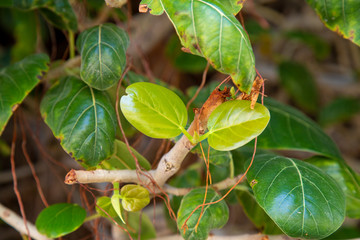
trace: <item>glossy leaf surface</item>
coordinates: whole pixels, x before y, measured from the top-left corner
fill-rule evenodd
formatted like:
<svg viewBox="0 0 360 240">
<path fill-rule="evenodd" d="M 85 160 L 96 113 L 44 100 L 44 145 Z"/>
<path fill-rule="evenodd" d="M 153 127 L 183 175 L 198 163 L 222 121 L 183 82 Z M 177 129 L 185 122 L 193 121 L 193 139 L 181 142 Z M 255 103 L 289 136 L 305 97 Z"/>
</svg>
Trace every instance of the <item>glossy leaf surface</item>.
<svg viewBox="0 0 360 240">
<path fill-rule="evenodd" d="M 270 110 L 271 119 L 266 129 L 258 138 L 258 147 L 268 149 L 291 150 L 295 150 L 311 152 L 338 159 L 342 159 L 340 152 L 335 144 L 316 123 L 297 110 L 272 99 L 266 97 L 265 102 L 265 106 Z"/>
<path fill-rule="evenodd" d="M 358 11 L 360 8 L 360 1 L 341 0 L 343 1 L 333 0 L 322 1 L 312 0 L 307 0 L 311 7 L 316 11 L 320 18 L 327 27 L 345 38 L 350 40 L 354 42 L 355 44 L 360 45 L 360 27 L 359 29 L 360 16 Z"/>
<path fill-rule="evenodd" d="M 38 54 L 36 55 L 32 55 L 25 58 L 21 61 L 2 69 L 0 73 L 0 136 L 12 114 L 18 106 L 30 92 L 39 82 L 42 77 L 48 69 L 49 57 L 44 54 Z"/>
<path fill-rule="evenodd" d="M 155 15 L 161 14 L 165 11 L 175 28 L 183 46 L 193 54 L 203 56 L 217 70 L 223 73 L 231 75 L 234 83 L 238 86 L 240 90 L 249 93 L 251 89 L 255 76 L 255 60 L 250 42 L 246 33 L 239 22 L 232 13 L 237 12 L 241 7 L 241 3 L 237 1 L 197 0 L 171 1 L 173 0 L 143 0 L 140 4 L 145 4 L 151 9 L 151 13 Z"/>
<path fill-rule="evenodd" d="M 9 7 L 16 8 L 20 10 L 34 10 L 39 9 L 43 16 L 54 25 L 59 28 L 64 29 L 75 31 L 77 30 L 77 19 L 75 14 L 71 6 L 67 0 L 29 0 L 25 1 L 11 0 L 2 0 L 0 3 L 0 7 Z"/>
<path fill-rule="evenodd" d="M 136 164 L 135 160 L 131 154 L 128 150 L 126 145 L 125 143 L 121 141 L 116 139 L 115 142 L 115 151 L 111 158 L 106 160 L 105 160 L 99 164 L 99 168 L 111 170 L 120 169 L 136 169 Z M 145 169 L 146 170 L 150 170 L 151 166 L 147 159 L 146 159 L 139 153 L 134 149 L 131 147 L 132 151 L 135 155 L 139 161 L 139 165 Z"/>
<path fill-rule="evenodd" d="M 346 200 L 346 215 L 351 218 L 360 218 L 360 176 L 353 171 L 346 163 L 323 157 L 315 156 L 306 160 L 306 161 L 318 167 L 324 171 L 337 181 L 345 194 Z"/>
<path fill-rule="evenodd" d="M 114 148 L 116 125 L 116 117 L 114 109 L 106 94 L 105 93 L 91 88 L 79 79 L 72 77 L 63 78 L 47 92 L 41 103 L 41 112 L 45 121 L 51 129 L 56 137 L 60 140 L 63 148 L 70 154 L 81 164 L 86 167 L 92 167 L 96 165 L 113 154 Z"/>
<path fill-rule="evenodd" d="M 82 61 L 80 74 L 83 81 L 87 83 L 89 86 L 100 90 L 104 90 L 109 88 L 119 81 L 126 64 L 126 51 L 129 44 L 129 39 L 125 31 L 113 24 L 108 23 L 90 28 L 81 33 L 77 40 L 77 47 L 80 52 Z"/>
<path fill-rule="evenodd" d="M 280 228 L 283 232 L 292 237 L 297 237 L 309 239 L 314 239 L 323 238 L 329 235 L 338 229 L 344 221 L 345 215 L 345 200 L 344 193 L 334 179 L 313 165 L 294 159 L 277 156 L 269 154 L 265 154 L 256 157 L 252 166 L 247 175 L 248 182 L 252 188 L 257 202 Z"/>
<path fill-rule="evenodd" d="M 58 203 L 60 204 L 55 204 L 48 207 L 41 211 L 41 212 L 37 218 L 36 223 L 36 227 L 40 233 L 45 235 L 50 238 L 57 238 L 65 235 L 74 231 L 80 227 L 83 223 L 85 219 L 86 215 L 86 210 L 75 204 L 63 203 Z"/>
<path fill-rule="evenodd" d="M 194 230 L 201 212 L 201 207 L 197 210 L 194 213 L 187 222 L 187 226 L 185 234 L 181 228 L 185 221 L 193 210 L 199 205 L 202 204 L 205 196 L 205 188 L 198 188 L 193 190 L 183 197 L 178 213 L 177 224 L 178 228 L 184 239 L 188 240 L 191 239 L 198 240 L 207 239 L 210 230 L 223 227 L 227 223 L 229 216 L 229 210 L 224 200 L 212 205 L 208 205 L 204 207 L 203 214 L 197 229 L 197 231 Z M 206 203 L 215 201 L 221 198 L 213 189 L 208 189 L 206 200 Z"/>
<path fill-rule="evenodd" d="M 280 63 L 278 68 L 280 80 L 280 82 L 285 89 L 294 101 L 302 108 L 310 112 L 315 112 L 318 108 L 318 100 L 317 89 L 314 78 L 304 65 L 296 62 L 287 61 Z"/>
<path fill-rule="evenodd" d="M 356 114 L 360 114 L 360 99 L 353 98 L 347 97 L 343 97 L 345 98 L 340 98 L 336 99 L 326 106 L 320 111 L 318 120 L 321 125 L 325 126 L 348 120 Z"/>
<path fill-rule="evenodd" d="M 131 85 L 125 89 L 127 94 L 129 94 L 122 97 L 120 103 L 121 109 L 125 117 L 133 126 L 146 135 L 153 138 L 171 138 L 181 134 L 181 128 L 184 128 L 187 122 L 187 111 L 185 106 L 181 99 L 173 92 L 164 87 L 155 84 L 143 82 L 139 82 Z"/>
<path fill-rule="evenodd" d="M 134 212 L 138 211 L 142 209 L 149 204 L 150 201 L 149 192 L 147 189 L 139 185 L 128 184 L 123 187 L 122 186 L 121 192 L 122 204 L 123 208 L 127 211 Z"/>
<path fill-rule="evenodd" d="M 234 100 L 223 103 L 212 112 L 208 120 L 208 126 L 209 132 L 208 141 L 211 147 L 217 150 L 226 151 L 235 149 L 249 142 L 263 132 L 269 121 L 270 115 L 267 108 L 257 103 L 254 109 L 250 108 L 251 101 L 239 100 Z"/>
</svg>

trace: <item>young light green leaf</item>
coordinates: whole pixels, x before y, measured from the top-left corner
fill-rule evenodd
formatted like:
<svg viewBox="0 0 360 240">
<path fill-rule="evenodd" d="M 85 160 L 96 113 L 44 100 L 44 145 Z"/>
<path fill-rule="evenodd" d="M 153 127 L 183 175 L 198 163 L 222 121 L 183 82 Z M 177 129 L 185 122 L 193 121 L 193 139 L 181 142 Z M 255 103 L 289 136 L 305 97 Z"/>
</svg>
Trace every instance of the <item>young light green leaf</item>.
<svg viewBox="0 0 360 240">
<path fill-rule="evenodd" d="M 348 120 L 356 114 L 360 113 L 360 99 L 353 98 L 347 97 L 342 97 L 344 98 L 340 98 L 336 99 L 322 109 L 321 110 L 319 114 L 318 120 L 321 125 L 325 126 L 344 121 Z"/>
<path fill-rule="evenodd" d="M 297 237 L 309 239 L 320 239 L 329 235 L 338 229 L 344 221 L 345 215 L 345 197 L 343 192 L 335 180 L 318 168 L 308 163 L 303 162 L 299 160 L 268 154 L 257 155 L 247 175 L 248 182 L 252 188 L 257 202 L 280 228 L 283 232 L 292 237 Z"/>
<path fill-rule="evenodd" d="M 117 169 L 136 169 L 136 164 L 135 160 L 131 154 L 128 150 L 126 145 L 125 143 L 121 141 L 116 139 L 115 142 L 115 151 L 111 158 L 107 160 L 105 160 L 98 165 L 99 168 L 104 169 L 112 170 Z M 139 162 L 139 165 L 142 167 L 146 170 L 150 170 L 151 166 L 148 160 L 144 158 L 141 154 L 131 147 L 132 150 Z"/>
<path fill-rule="evenodd" d="M 126 118 L 133 126 L 146 135 L 153 138 L 171 138 L 180 134 L 184 128 L 187 122 L 187 111 L 185 105 L 177 95 L 173 92 L 164 87 L 155 84 L 143 82 L 139 82 L 134 84 L 133 84 L 126 88 L 126 92 L 128 95 L 123 96 L 120 101 L 121 110 Z"/>
<path fill-rule="evenodd" d="M 0 3 L 0 7 L 10 7 L 15 8 L 21 10 L 34 10 L 39 9 L 45 18 L 55 26 L 59 28 L 68 30 L 77 31 L 77 19 L 75 14 L 71 6 L 67 0 L 28 0 L 24 1 L 12 0 L 2 0 Z"/>
<path fill-rule="evenodd" d="M 212 112 L 208 120 L 208 127 L 209 131 L 208 140 L 210 146 L 217 150 L 224 151 L 232 150 L 242 146 L 256 137 L 263 132 L 269 121 L 270 115 L 267 108 L 257 103 L 254 109 L 250 108 L 251 101 L 239 100 L 234 100 L 223 103 Z"/>
<path fill-rule="evenodd" d="M 351 218 L 360 218 L 360 176 L 353 171 L 345 162 L 335 160 L 320 156 L 315 156 L 306 160 L 306 161 L 318 167 L 324 171 L 332 177 L 340 185 L 342 189 L 345 194 L 346 200 L 346 215 Z"/>
<path fill-rule="evenodd" d="M 79 49 L 81 56 L 81 69 L 80 73 L 82 80 L 88 84 L 91 87 L 101 90 L 107 89 L 114 85 L 120 78 L 125 67 L 126 63 L 126 51 L 129 44 L 129 39 L 125 31 L 113 24 L 107 23 L 88 29 L 81 33 L 77 40 L 77 48 Z"/>
<path fill-rule="evenodd" d="M 314 78 L 304 65 L 296 62 L 286 61 L 279 64 L 278 70 L 279 72 L 280 82 L 285 89 L 298 105 L 304 109 L 312 113 L 316 112 L 318 108 L 318 100 L 317 89 Z"/>
<path fill-rule="evenodd" d="M 120 195 L 114 194 L 111 198 L 111 202 L 112 206 L 115 211 L 117 215 L 121 220 L 125 225 L 125 222 L 122 216 L 122 205 L 120 203 Z"/>
<path fill-rule="evenodd" d="M 195 227 L 197 223 L 200 216 L 201 211 L 201 207 L 195 211 L 189 219 L 186 224 L 185 232 L 182 228 L 184 223 L 190 214 L 197 206 L 202 204 L 205 196 L 205 188 L 198 188 L 194 189 L 190 192 L 182 199 L 178 214 L 177 222 L 178 228 L 184 239 L 188 240 L 193 239 L 200 240 L 207 239 L 209 234 L 210 230 L 223 227 L 227 223 L 229 216 L 229 210 L 224 200 L 212 205 L 205 206 L 203 212 L 200 222 L 196 231 Z M 206 203 L 213 202 L 220 199 L 220 196 L 212 189 L 208 189 L 206 199 Z"/>
<path fill-rule="evenodd" d="M 250 42 L 242 26 L 232 13 L 239 11 L 240 2 L 232 0 L 225 1 L 209 0 L 185 0 L 181 1 L 165 0 L 158 0 L 152 1 L 148 0 L 144 0 L 140 3 L 146 5 L 151 9 L 151 13 L 155 15 L 160 15 L 165 11 L 175 28 L 183 46 L 191 53 L 206 58 L 211 65 L 217 70 L 223 73 L 231 75 L 234 83 L 242 92 L 250 93 L 255 76 L 255 60 Z"/>
<path fill-rule="evenodd" d="M 74 231 L 80 227 L 83 223 L 85 219 L 86 215 L 86 210 L 75 204 L 63 203 L 58 203 L 60 204 L 55 204 L 48 207 L 41 211 L 41 212 L 37 218 L 36 223 L 36 227 L 40 233 L 45 235 L 50 238 L 57 238 L 65 235 Z"/>
<path fill-rule="evenodd" d="M 134 212 L 138 211 L 142 209 L 149 204 L 150 200 L 149 193 L 147 189 L 143 187 L 138 185 L 129 184 L 122 187 L 121 192 L 122 204 L 123 208 L 127 211 Z"/>
<path fill-rule="evenodd" d="M 106 196 L 102 196 L 97 199 L 96 205 L 96 212 L 102 216 L 103 217 L 110 218 L 110 217 L 114 219 L 114 220 L 118 220 L 115 218 L 119 218 L 120 221 L 120 219 L 112 204 L 112 202 L 111 198 Z"/>
<path fill-rule="evenodd" d="M 358 23 L 360 22 L 360 16 L 356 10 L 360 9 L 360 1 L 330 0 L 323 1 L 311 0 L 307 0 L 310 6 L 316 11 L 320 18 L 327 27 L 333 31 L 337 33 L 343 37 L 350 40 L 356 44 L 360 46 L 360 28 Z"/>
<path fill-rule="evenodd" d="M 259 136 L 257 145 L 261 148 L 269 149 L 290 150 L 295 150 L 311 152 L 338 159 L 342 159 L 340 152 L 335 144 L 314 121 L 313 121 L 300 112 L 295 109 L 280 103 L 267 97 L 264 102 L 265 106 L 269 109 L 271 116 L 271 121 L 263 133 Z"/>
<path fill-rule="evenodd" d="M 63 78 L 47 92 L 41 103 L 40 109 L 44 119 L 55 135 L 61 142 L 62 147 L 70 154 L 81 164 L 86 167 L 93 167 L 112 155 L 114 151 L 114 147 L 116 126 L 116 115 L 111 103 L 105 93 L 91 88 L 79 79 L 72 77 Z"/>
<path fill-rule="evenodd" d="M 1 85 L 0 90 L 0 135 L 1 135 L 9 119 L 18 106 L 30 92 L 39 82 L 42 77 L 48 69 L 49 57 L 44 54 L 37 54 L 35 55 L 31 55 L 25 58 L 21 61 L 5 68 L 0 71 L 0 81 Z"/>
</svg>

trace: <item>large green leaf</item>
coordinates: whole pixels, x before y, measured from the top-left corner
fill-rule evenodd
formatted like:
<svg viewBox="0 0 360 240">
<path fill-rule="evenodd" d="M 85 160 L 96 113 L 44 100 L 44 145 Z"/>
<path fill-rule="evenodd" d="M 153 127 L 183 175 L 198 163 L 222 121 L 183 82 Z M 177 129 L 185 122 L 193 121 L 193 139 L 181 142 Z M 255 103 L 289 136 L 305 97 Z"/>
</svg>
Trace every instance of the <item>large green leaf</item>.
<svg viewBox="0 0 360 240">
<path fill-rule="evenodd" d="M 355 44 L 360 45 L 360 30 L 359 26 L 360 18 L 359 12 L 360 6 L 360 2 L 355 0 L 341 0 L 343 1 L 335 0 L 325 0 L 321 1 L 315 0 L 307 0 L 311 7 L 314 8 L 317 13 L 326 26 L 331 30 L 336 32 L 345 38 L 350 40 L 354 42 Z"/>
<path fill-rule="evenodd" d="M 262 105 L 257 103 L 253 109 L 250 108 L 251 101 L 239 100 L 234 100 L 223 103 L 212 112 L 208 120 L 208 125 L 209 133 L 208 139 L 210 146 L 217 150 L 226 151 L 235 149 L 249 142 L 263 132 L 269 121 L 270 117 L 269 111 Z"/>
<path fill-rule="evenodd" d="M 289 61 L 285 61 L 280 63 L 278 69 L 279 73 L 280 81 L 282 85 L 288 93 L 300 107 L 310 112 L 315 112 L 318 108 L 318 100 L 317 89 L 314 78 L 304 65 L 296 62 Z"/>
<path fill-rule="evenodd" d="M 5 68 L 0 71 L 0 136 L 12 114 L 18 106 L 30 92 L 39 82 L 43 75 L 47 72 L 48 68 L 49 59 L 47 55 L 43 54 L 38 54 L 36 55 L 32 55 L 25 58 L 21 61 Z"/>
<path fill-rule="evenodd" d="M 55 204 L 48 207 L 41 211 L 41 212 L 37 218 L 36 223 L 36 227 L 40 233 L 45 235 L 50 238 L 57 238 L 65 235 L 74 231 L 80 227 L 83 223 L 85 219 L 86 215 L 86 210 L 75 204 L 63 203 L 58 203 L 60 204 Z"/>
<path fill-rule="evenodd" d="M 107 23 L 86 30 L 82 32 L 77 40 L 77 47 L 80 52 L 82 61 L 80 74 L 83 81 L 87 83 L 91 87 L 101 90 L 107 89 L 114 85 L 119 80 L 126 65 L 126 51 L 129 44 L 129 39 L 125 31 L 113 24 Z"/>
<path fill-rule="evenodd" d="M 277 156 L 269 154 L 265 154 L 255 157 L 254 162 L 247 175 L 248 182 L 252 188 L 257 202 L 280 228 L 285 233 L 292 237 L 297 237 L 309 239 L 319 239 L 328 236 L 341 226 L 345 217 L 345 196 L 339 185 L 328 175 L 318 168 L 310 164 L 294 159 Z"/>
<path fill-rule="evenodd" d="M 238 86 L 240 90 L 249 93 L 251 89 L 255 76 L 255 60 L 251 45 L 247 35 L 239 22 L 232 13 L 238 11 L 237 7 L 233 8 L 234 4 L 241 5 L 241 2 L 231 0 L 227 1 L 207 0 L 185 0 L 181 1 L 165 0 L 143 0 L 140 4 L 145 4 L 151 9 L 151 13 L 155 15 L 161 14 L 165 11 L 175 28 L 183 46 L 193 54 L 200 55 L 207 59 L 212 66 L 219 71 L 231 75 L 234 83 Z"/>
<path fill-rule="evenodd" d="M 111 199 L 104 196 L 99 198 L 98 197 L 96 210 L 102 217 L 109 218 L 109 216 L 119 224 L 127 229 L 133 239 L 138 239 L 140 233 L 140 235 L 142 240 L 151 239 L 156 239 L 156 232 L 154 227 L 149 217 L 145 214 L 141 214 L 137 212 L 125 212 L 126 225 L 122 223 L 111 203 Z M 138 223 L 140 219 L 141 224 Z"/>
<path fill-rule="evenodd" d="M 356 114 L 360 113 L 360 99 L 353 98 L 347 97 L 341 97 L 343 98 L 338 98 L 333 101 L 326 106 L 320 111 L 318 119 L 319 123 L 324 126 L 330 125 L 335 123 L 345 121 L 349 119 L 355 115 Z"/>
<path fill-rule="evenodd" d="M 190 214 L 198 205 L 202 204 L 205 196 L 205 188 L 198 188 L 194 189 L 183 198 L 178 212 L 177 224 L 180 232 L 185 240 L 191 239 L 198 240 L 207 239 L 210 230 L 223 227 L 227 223 L 229 216 L 229 210 L 224 200 L 212 205 L 208 205 L 204 207 L 203 214 L 197 229 L 198 230 L 194 230 L 201 212 L 201 207 L 195 211 L 193 215 L 189 219 L 186 223 L 187 227 L 185 232 L 182 228 L 181 230 L 183 224 Z M 206 200 L 206 203 L 215 201 L 221 198 L 219 196 L 213 189 L 208 189 Z"/>
<path fill-rule="evenodd" d="M 353 218 L 360 218 L 360 179 L 359 175 L 354 172 L 346 163 L 338 161 L 324 157 L 319 156 L 315 156 L 306 160 L 306 161 L 320 168 L 332 177 L 338 182 L 346 196 L 346 216 Z"/>
<path fill-rule="evenodd" d="M 111 158 L 104 161 L 100 163 L 98 167 L 102 169 L 114 170 L 115 169 L 136 169 L 136 164 L 135 160 L 129 151 L 125 143 L 121 141 L 116 139 L 115 142 L 115 151 Z M 137 158 L 140 166 L 144 168 L 146 170 L 150 170 L 151 166 L 147 159 L 146 159 L 139 153 L 134 149 L 130 147 Z"/>
<path fill-rule="evenodd" d="M 74 77 L 63 78 L 47 92 L 41 103 L 41 112 L 46 122 L 52 130 L 54 134 L 61 142 L 62 147 L 84 166 L 89 167 L 95 166 L 105 159 L 110 157 L 113 154 L 114 148 L 116 125 L 116 117 L 114 109 L 105 93 L 91 88 L 80 80 Z"/>
<path fill-rule="evenodd" d="M 120 103 L 121 109 L 125 117 L 133 126 L 146 135 L 153 138 L 171 138 L 180 134 L 184 128 L 187 122 L 187 111 L 185 105 L 177 95 L 173 92 L 164 87 L 155 84 L 143 82 L 139 82 L 134 84 L 133 84 L 126 88 L 126 92 L 128 95 L 122 97 Z"/>
<path fill-rule="evenodd" d="M 280 103 L 270 98 L 265 98 L 265 105 L 269 110 L 271 115 L 271 119 L 266 129 L 258 138 L 258 147 L 269 149 L 290 150 L 298 150 L 311 152 L 338 159 L 342 159 L 341 155 L 337 147 L 331 139 L 323 131 L 316 123 L 295 109 Z"/>
<path fill-rule="evenodd" d="M 0 7 L 11 7 L 16 8 L 20 10 L 34 10 L 39 9 L 42 14 L 43 14 L 45 18 L 58 28 L 71 30 L 73 31 L 77 31 L 77 19 L 75 14 L 71 6 L 67 0 L 28 0 L 24 1 L 14 0 L 0 0 Z"/>
</svg>

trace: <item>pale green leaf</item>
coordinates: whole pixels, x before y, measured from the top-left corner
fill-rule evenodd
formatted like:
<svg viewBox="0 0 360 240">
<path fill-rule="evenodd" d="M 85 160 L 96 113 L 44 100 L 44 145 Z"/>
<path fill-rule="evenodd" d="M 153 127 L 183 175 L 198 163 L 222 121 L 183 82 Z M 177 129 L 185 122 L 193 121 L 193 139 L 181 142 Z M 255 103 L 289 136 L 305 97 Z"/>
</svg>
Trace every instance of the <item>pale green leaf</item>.
<svg viewBox="0 0 360 240">
<path fill-rule="evenodd" d="M 251 101 L 239 100 L 232 100 L 234 101 L 229 101 L 222 104 L 213 111 L 210 116 L 208 122 L 208 139 L 210 146 L 217 150 L 226 151 L 235 149 L 244 145 L 256 137 L 263 132 L 269 121 L 270 117 L 269 111 L 262 105 L 257 103 L 253 109 L 250 108 Z"/>
<path fill-rule="evenodd" d="M 122 204 L 123 208 L 127 211 L 134 212 L 138 211 L 142 209 L 149 204 L 150 201 L 149 192 L 147 189 L 139 185 L 128 184 L 123 187 L 122 186 L 121 192 Z"/>
<path fill-rule="evenodd" d="M 158 138 L 171 138 L 180 134 L 187 123 L 187 111 L 185 105 L 177 95 L 173 92 L 164 87 L 155 84 L 143 82 L 140 82 L 133 84 L 126 88 L 126 93 L 129 94 L 122 97 L 120 102 L 121 110 L 128 121 L 137 129 L 149 137 Z"/>
</svg>

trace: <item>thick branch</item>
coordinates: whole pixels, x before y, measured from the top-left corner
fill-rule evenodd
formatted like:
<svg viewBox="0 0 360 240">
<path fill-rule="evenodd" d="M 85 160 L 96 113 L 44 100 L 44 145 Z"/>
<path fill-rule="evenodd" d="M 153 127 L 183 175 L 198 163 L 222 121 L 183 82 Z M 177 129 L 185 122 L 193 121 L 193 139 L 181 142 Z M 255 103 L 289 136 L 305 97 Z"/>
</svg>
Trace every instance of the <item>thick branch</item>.
<svg viewBox="0 0 360 240">
<path fill-rule="evenodd" d="M 1 204 L 0 205 L 0 219 L 1 219 L 16 230 L 22 234 L 28 235 L 27 234 L 27 232 L 23 219 L 14 212 L 7 208 Z M 45 240 L 50 239 L 45 236 L 39 233 L 34 225 L 28 222 L 27 221 L 27 225 L 31 236 L 29 237 L 40 240 Z"/>
<path fill-rule="evenodd" d="M 83 183 L 106 182 L 133 182 L 145 185 L 149 184 L 150 182 L 149 178 L 141 175 L 139 179 L 135 170 L 104 170 L 82 171 L 71 170 L 67 175 L 65 179 L 65 184 Z M 162 187 L 170 177 L 174 175 L 179 170 L 182 163 L 186 156 L 194 146 L 186 136 L 183 136 L 174 146 L 171 150 L 162 157 L 156 170 L 152 170 L 148 172 L 153 178 L 158 186 Z M 207 122 L 209 117 L 213 110 L 221 104 L 226 101 L 226 99 L 229 95 L 229 90 L 225 88 L 224 90 L 215 89 L 205 103 L 201 109 L 195 109 L 195 118 L 187 131 L 193 136 L 195 131 L 200 135 L 204 134 L 207 127 Z"/>
</svg>

